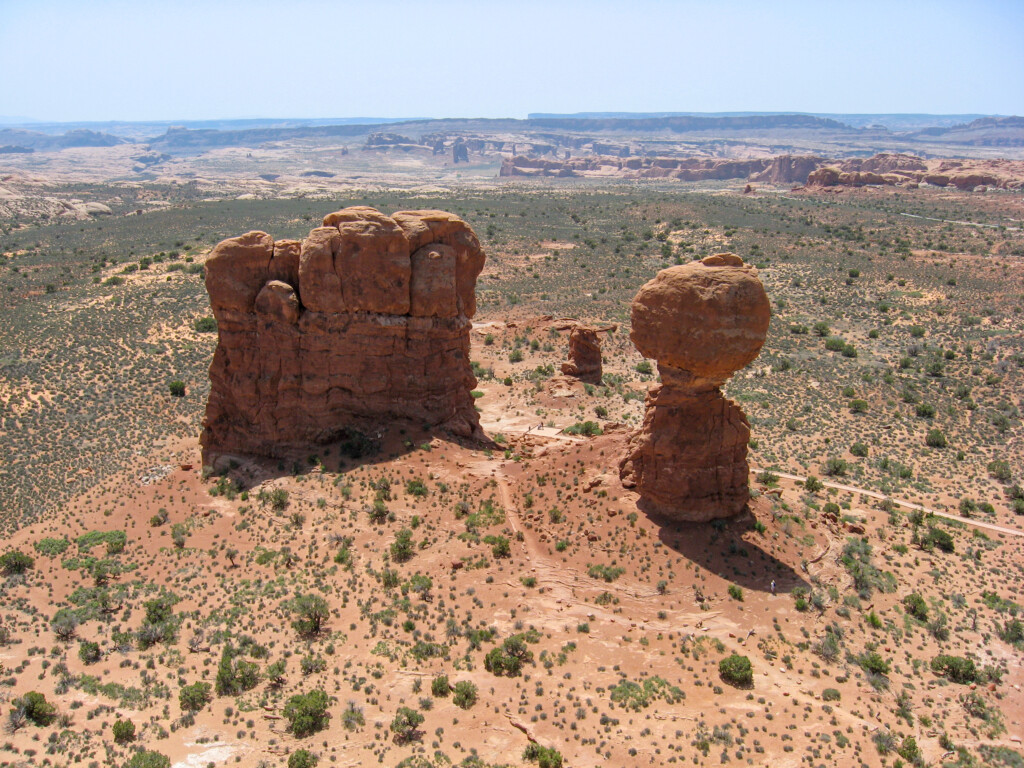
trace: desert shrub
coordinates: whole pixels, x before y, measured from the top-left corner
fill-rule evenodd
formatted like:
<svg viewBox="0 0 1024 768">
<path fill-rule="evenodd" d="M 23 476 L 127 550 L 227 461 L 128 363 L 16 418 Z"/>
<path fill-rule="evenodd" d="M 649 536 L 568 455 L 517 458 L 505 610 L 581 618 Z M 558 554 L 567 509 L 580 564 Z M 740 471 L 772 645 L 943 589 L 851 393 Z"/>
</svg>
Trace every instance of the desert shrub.
<svg viewBox="0 0 1024 768">
<path fill-rule="evenodd" d="M 1009 483 L 1012 478 L 1012 473 L 1008 462 L 1001 459 L 997 459 L 990 462 L 987 466 L 987 470 L 992 477 L 1003 483 Z"/>
<path fill-rule="evenodd" d="M 45 695 L 32 691 L 13 701 L 14 705 L 24 711 L 25 716 L 28 721 L 39 727 L 45 727 L 52 723 L 57 717 L 57 711 L 55 706 L 46 700 Z"/>
<path fill-rule="evenodd" d="M 871 651 L 860 656 L 857 661 L 859 665 L 866 672 L 873 674 L 887 676 L 890 671 L 890 662 L 885 659 L 877 652 Z"/>
<path fill-rule="evenodd" d="M 241 653 L 235 650 L 230 642 L 224 646 L 215 681 L 215 690 L 218 696 L 237 695 L 255 687 L 259 681 L 259 669 L 257 664 L 237 657 Z"/>
<path fill-rule="evenodd" d="M 186 388 L 184 382 L 180 380 L 172 380 L 168 382 L 168 387 L 170 395 L 174 397 L 184 397 L 186 393 Z"/>
<path fill-rule="evenodd" d="M 169 758 L 161 753 L 149 750 L 144 750 L 134 754 L 129 761 L 125 764 L 125 768 L 170 768 L 171 762 Z"/>
<path fill-rule="evenodd" d="M 1024 644 L 1024 622 L 1015 618 L 1003 623 L 1001 627 L 997 628 L 997 635 L 1006 643 L 1020 647 Z"/>
<path fill-rule="evenodd" d="M 292 753 L 289 757 L 287 764 L 288 768 L 314 768 L 320 759 L 314 754 L 305 749 L 299 749 Z"/>
<path fill-rule="evenodd" d="M 831 632 L 826 632 L 820 641 L 814 645 L 813 651 L 823 659 L 829 662 L 834 662 L 840 657 L 840 648 L 838 636 Z"/>
<path fill-rule="evenodd" d="M 64 553 L 70 545 L 70 541 L 63 538 L 44 538 L 33 543 L 33 546 L 38 553 L 50 557 L 55 557 Z"/>
<path fill-rule="evenodd" d="M 449 680 L 447 675 L 439 675 L 431 681 L 431 692 L 433 696 L 440 698 L 446 697 L 450 694 Z"/>
<path fill-rule="evenodd" d="M 880 755 L 885 755 L 893 751 L 896 747 L 896 738 L 888 731 L 883 728 L 879 730 L 871 737 Z"/>
<path fill-rule="evenodd" d="M 463 709 L 470 709 L 477 702 L 478 692 L 476 685 L 470 681 L 460 681 L 455 684 L 454 688 L 453 703 Z"/>
<path fill-rule="evenodd" d="M 390 547 L 390 553 L 393 560 L 400 563 L 405 562 L 412 558 L 415 552 L 411 529 L 403 528 L 396 534 L 396 538 Z"/>
<path fill-rule="evenodd" d="M 598 423 L 593 421 L 586 421 L 582 422 L 578 422 L 564 429 L 564 432 L 571 435 L 596 436 L 603 434 L 603 431 Z"/>
<path fill-rule="evenodd" d="M 32 557 L 17 550 L 11 550 L 4 553 L 0 558 L 0 571 L 7 576 L 24 573 L 27 570 L 33 567 L 34 561 Z"/>
<path fill-rule="evenodd" d="M 950 655 L 940 655 L 931 660 L 930 667 L 936 675 L 943 677 L 955 683 L 968 684 L 978 681 L 978 672 L 973 661 L 967 658 Z"/>
<path fill-rule="evenodd" d="M 485 668 L 497 676 L 506 676 L 511 677 L 518 676 L 521 672 L 523 664 L 533 661 L 533 655 L 527 646 L 525 636 L 521 634 L 516 634 L 505 639 L 501 646 L 496 647 L 489 651 L 485 658 Z"/>
<path fill-rule="evenodd" d="M 936 548 L 944 552 L 951 553 L 954 551 L 954 542 L 952 536 L 945 530 L 934 526 L 930 526 L 927 533 L 921 537 L 920 543 L 921 547 L 927 551 Z"/>
<path fill-rule="evenodd" d="M 138 632 L 136 638 L 141 648 L 145 649 L 159 642 L 171 642 L 175 638 L 180 618 L 174 615 L 173 608 L 178 599 L 175 595 L 167 592 L 158 597 L 144 602 L 143 606 L 145 613 L 142 626 Z"/>
<path fill-rule="evenodd" d="M 122 745 L 134 741 L 136 734 L 136 727 L 134 723 L 128 719 L 118 720 L 112 725 L 112 733 L 115 743 Z"/>
<path fill-rule="evenodd" d="M 927 432 L 925 440 L 927 446 L 935 448 L 946 448 L 948 444 L 947 439 L 942 431 L 938 428 L 932 428 Z"/>
<path fill-rule="evenodd" d="M 284 716 L 288 721 L 288 729 L 297 737 L 303 737 L 324 729 L 328 723 L 330 716 L 327 710 L 329 703 L 328 695 L 322 690 L 316 689 L 304 694 L 297 694 L 291 697 L 286 704 L 283 711 Z"/>
<path fill-rule="evenodd" d="M 535 743 L 530 743 L 523 752 L 523 760 L 537 761 L 539 768 L 562 768 L 563 762 L 563 758 L 559 751 L 551 747 L 545 747 Z"/>
<path fill-rule="evenodd" d="M 841 477 L 845 475 L 848 468 L 847 462 L 839 457 L 831 457 L 827 459 L 822 471 L 826 476 L 835 477 Z"/>
<path fill-rule="evenodd" d="M 100 660 L 101 656 L 100 647 L 98 643 L 89 641 L 83 641 L 79 647 L 78 654 L 81 661 L 86 664 L 94 663 Z"/>
<path fill-rule="evenodd" d="M 213 333 L 218 331 L 218 325 L 216 319 L 211 316 L 205 316 L 195 320 L 194 325 L 195 331 L 199 333 Z"/>
<path fill-rule="evenodd" d="M 656 700 L 661 699 L 670 704 L 675 704 L 685 699 L 685 694 L 679 687 L 670 685 L 666 680 L 659 676 L 645 678 L 640 684 L 624 678 L 609 690 L 611 701 L 626 709 L 637 711 L 647 707 Z"/>
<path fill-rule="evenodd" d="M 881 571 L 873 565 L 871 558 L 872 547 L 866 538 L 849 537 L 842 553 L 840 560 L 853 579 L 855 588 L 860 596 L 866 599 L 876 589 L 883 592 L 893 592 L 896 586 L 895 578 L 891 573 Z"/>
<path fill-rule="evenodd" d="M 424 715 L 408 707 L 400 707 L 396 713 L 395 717 L 390 725 L 390 729 L 395 735 L 395 740 L 401 743 L 411 741 L 419 735 L 418 726 L 424 722 Z"/>
<path fill-rule="evenodd" d="M 329 605 L 322 596 L 309 594 L 297 596 L 286 605 L 298 617 L 292 623 L 293 628 L 302 636 L 311 637 L 319 634 L 329 614 Z"/>
<path fill-rule="evenodd" d="M 507 537 L 499 535 L 489 535 L 484 538 L 484 542 L 492 546 L 492 556 L 497 559 L 511 557 L 511 551 L 510 542 Z"/>
<path fill-rule="evenodd" d="M 419 498 L 427 497 L 429 491 L 425 483 L 419 479 L 408 480 L 406 484 L 406 493 Z"/>
<path fill-rule="evenodd" d="M 752 665 L 748 657 L 733 653 L 719 662 L 719 673 L 722 680 L 731 685 L 738 687 L 750 687 L 753 683 Z"/>
<path fill-rule="evenodd" d="M 905 609 L 908 614 L 921 621 L 926 621 L 928 617 L 928 606 L 922 596 L 916 593 L 911 593 L 903 598 L 902 602 Z"/>
<path fill-rule="evenodd" d="M 342 723 L 344 728 L 348 731 L 353 731 L 365 725 L 365 717 L 363 712 L 354 701 L 350 701 L 346 707 L 342 714 Z"/>
<path fill-rule="evenodd" d="M 904 739 L 897 752 L 904 759 L 916 764 L 921 760 L 921 752 L 913 736 L 909 736 Z"/>
<path fill-rule="evenodd" d="M 347 429 L 344 434 L 342 439 L 338 446 L 339 451 L 342 455 L 352 459 L 358 459 L 367 456 L 371 456 L 375 454 L 379 448 L 376 442 L 364 434 L 354 429 Z"/>
<path fill-rule="evenodd" d="M 593 564 L 588 567 L 588 575 L 592 578 L 601 579 L 609 583 L 614 581 L 625 572 L 624 568 L 616 566 L 609 566 L 602 564 Z"/>
<path fill-rule="evenodd" d="M 829 702 L 838 701 L 841 699 L 841 694 L 839 690 L 832 688 L 825 688 L 822 693 L 822 697 L 823 701 Z"/>
<path fill-rule="evenodd" d="M 183 712 L 196 712 L 204 708 L 213 698 L 210 684 L 203 682 L 197 682 L 191 685 L 184 686 L 180 689 L 179 696 L 179 703 Z"/>
</svg>

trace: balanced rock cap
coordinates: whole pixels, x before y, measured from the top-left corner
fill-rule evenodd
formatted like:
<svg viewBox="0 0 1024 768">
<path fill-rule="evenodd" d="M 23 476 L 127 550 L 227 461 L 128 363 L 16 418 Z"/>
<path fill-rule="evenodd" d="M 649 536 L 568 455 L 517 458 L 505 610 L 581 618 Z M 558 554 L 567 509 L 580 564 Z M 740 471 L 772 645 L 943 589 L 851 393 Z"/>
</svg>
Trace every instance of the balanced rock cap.
<svg viewBox="0 0 1024 768">
<path fill-rule="evenodd" d="M 706 257 L 700 261 L 668 268 L 660 272 L 640 289 L 632 304 L 632 324 L 631 339 L 644 356 L 658 361 L 659 365 L 686 371 L 698 378 L 722 382 L 756 358 L 766 338 L 770 317 L 769 300 L 754 268 L 744 264 L 741 258 L 730 252 Z"/>
</svg>

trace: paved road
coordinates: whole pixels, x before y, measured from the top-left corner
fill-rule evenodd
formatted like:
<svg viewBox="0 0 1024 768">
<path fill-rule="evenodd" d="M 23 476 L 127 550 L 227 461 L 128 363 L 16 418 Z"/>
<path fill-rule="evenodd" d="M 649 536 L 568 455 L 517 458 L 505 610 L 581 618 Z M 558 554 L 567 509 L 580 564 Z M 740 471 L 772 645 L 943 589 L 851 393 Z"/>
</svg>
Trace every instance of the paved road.
<svg viewBox="0 0 1024 768">
<path fill-rule="evenodd" d="M 974 519 L 951 514 L 937 510 L 912 502 L 896 499 L 877 492 L 842 484 L 823 482 L 823 486 L 847 492 L 861 494 L 880 500 L 890 499 L 894 504 L 910 509 L 918 510 L 939 517 L 959 522 L 966 525 L 1015 536 L 1024 536 L 1024 531 L 980 521 Z M 772 469 L 772 473 L 789 480 L 804 482 L 807 478 Z M 750 472 L 754 474 L 761 473 L 763 469 L 751 467 Z"/>
</svg>

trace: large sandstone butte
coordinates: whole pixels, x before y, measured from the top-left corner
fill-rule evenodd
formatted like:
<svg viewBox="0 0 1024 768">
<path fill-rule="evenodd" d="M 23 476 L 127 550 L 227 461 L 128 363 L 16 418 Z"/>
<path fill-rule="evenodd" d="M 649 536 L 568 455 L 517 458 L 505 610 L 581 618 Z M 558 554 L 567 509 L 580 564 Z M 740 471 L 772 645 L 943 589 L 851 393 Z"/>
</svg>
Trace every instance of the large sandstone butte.
<svg viewBox="0 0 1024 768">
<path fill-rule="evenodd" d="M 405 211 L 389 217 L 370 207 L 351 207 L 330 214 L 302 241 L 274 239 L 258 230 L 217 244 L 206 264 L 206 285 L 219 329 L 218 344 L 210 370 L 211 388 L 201 440 L 205 464 L 224 454 L 281 456 L 293 449 L 330 442 L 353 431 L 375 430 L 396 418 L 427 427 L 440 427 L 460 436 L 483 437 L 470 392 L 476 383 L 469 360 L 471 318 L 475 312 L 475 285 L 485 257 L 471 228 L 456 215 L 440 211 Z"/>
<path fill-rule="evenodd" d="M 685 265 L 666 268 L 640 289 L 632 304 L 632 340 L 643 355 L 657 360 L 662 383 L 651 388 L 646 399 L 647 408 L 642 428 L 632 435 L 619 468 L 623 486 L 637 490 L 645 507 L 655 514 L 678 521 L 707 521 L 740 513 L 749 500 L 747 450 L 750 426 L 740 408 L 721 394 L 720 387 L 730 376 L 756 358 L 766 338 L 770 316 L 769 300 L 755 270 L 733 254 L 719 254 Z"/>
</svg>

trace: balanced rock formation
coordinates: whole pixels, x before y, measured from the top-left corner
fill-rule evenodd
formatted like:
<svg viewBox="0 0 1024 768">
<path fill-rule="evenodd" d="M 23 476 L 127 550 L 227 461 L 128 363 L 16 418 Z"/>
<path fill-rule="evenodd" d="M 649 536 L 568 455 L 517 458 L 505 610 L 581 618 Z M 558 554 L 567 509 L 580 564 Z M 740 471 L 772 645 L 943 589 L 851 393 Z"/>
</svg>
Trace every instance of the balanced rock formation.
<svg viewBox="0 0 1024 768">
<path fill-rule="evenodd" d="M 640 289 L 632 304 L 632 340 L 643 355 L 657 360 L 662 383 L 651 388 L 646 399 L 646 413 L 642 428 L 631 437 L 619 470 L 624 487 L 637 489 L 645 506 L 654 513 L 678 521 L 703 521 L 736 515 L 749 500 L 747 452 L 749 425 L 739 406 L 724 397 L 719 388 L 730 376 L 756 358 L 766 338 L 770 315 L 769 301 L 755 270 L 732 253 L 707 256 L 701 261 L 665 269 Z"/>
<path fill-rule="evenodd" d="M 442 427 L 460 436 L 483 436 L 470 392 L 476 384 L 469 362 L 470 319 L 475 312 L 475 284 L 485 259 L 473 230 L 457 216 L 441 211 L 406 211 L 387 216 L 372 208 L 355 206 L 332 213 L 302 241 L 274 239 L 258 230 L 217 244 L 206 263 L 206 285 L 219 329 L 218 344 L 210 370 L 211 388 L 201 440 L 205 464 L 224 454 L 283 455 L 292 449 L 329 442 L 353 430 L 377 429 L 391 419 L 408 419 L 421 426 Z"/>
<path fill-rule="evenodd" d="M 566 375 L 575 377 L 587 383 L 596 384 L 600 383 L 603 374 L 602 365 L 601 345 L 597 330 L 588 326 L 574 325 L 570 333 L 569 340 L 569 360 L 561 364 L 561 372 Z"/>
</svg>

